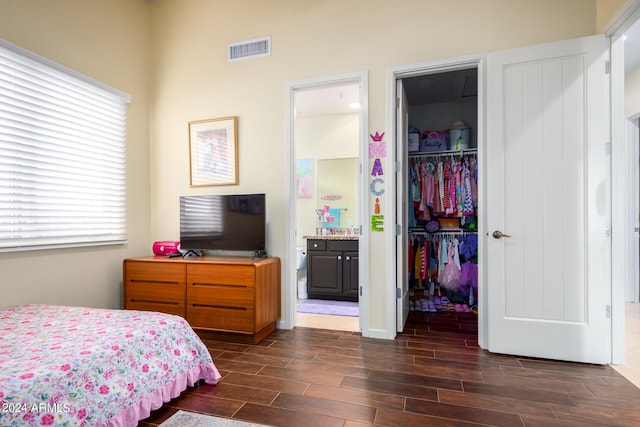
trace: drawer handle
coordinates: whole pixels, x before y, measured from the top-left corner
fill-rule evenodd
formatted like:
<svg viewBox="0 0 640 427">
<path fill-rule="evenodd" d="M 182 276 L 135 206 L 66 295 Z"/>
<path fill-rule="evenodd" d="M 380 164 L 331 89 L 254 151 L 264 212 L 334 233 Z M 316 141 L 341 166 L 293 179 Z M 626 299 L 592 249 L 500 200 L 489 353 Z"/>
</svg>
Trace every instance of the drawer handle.
<svg viewBox="0 0 640 427">
<path fill-rule="evenodd" d="M 151 303 L 156 304 L 175 305 L 179 305 L 179 303 L 178 302 L 164 301 L 146 300 L 142 299 L 130 299 L 131 304 L 132 303 Z"/>
<path fill-rule="evenodd" d="M 224 284 L 212 283 L 193 282 L 192 281 L 191 286 L 203 286 L 212 287 L 233 288 L 237 288 L 246 289 L 247 287 L 246 285 L 234 284 Z"/>
<path fill-rule="evenodd" d="M 341 260 L 342 258 L 341 254 L 340 256 L 339 254 L 337 257 L 338 260 Z"/>
<path fill-rule="evenodd" d="M 314 248 L 317 248 L 318 246 L 317 242 L 316 244 L 313 244 Z"/>
<path fill-rule="evenodd" d="M 346 259 L 348 261 L 350 261 L 350 256 L 346 256 L 345 260 Z"/>
<path fill-rule="evenodd" d="M 223 306 L 219 305 L 199 304 L 198 304 L 191 304 L 192 307 L 197 308 L 203 308 L 222 309 L 238 311 L 247 311 L 246 307 Z"/>
<path fill-rule="evenodd" d="M 132 283 L 147 283 L 156 285 L 168 285 L 172 286 L 179 285 L 179 282 L 172 282 L 161 280 L 154 280 L 134 279 L 133 279 L 128 280 Z"/>
</svg>

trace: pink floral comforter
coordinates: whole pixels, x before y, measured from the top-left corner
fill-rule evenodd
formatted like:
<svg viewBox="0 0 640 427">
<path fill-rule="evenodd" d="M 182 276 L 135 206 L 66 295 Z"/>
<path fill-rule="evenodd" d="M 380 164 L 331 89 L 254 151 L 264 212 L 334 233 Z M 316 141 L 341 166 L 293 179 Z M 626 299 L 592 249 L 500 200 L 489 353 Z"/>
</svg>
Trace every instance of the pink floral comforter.
<svg viewBox="0 0 640 427">
<path fill-rule="evenodd" d="M 0 426 L 132 426 L 181 392 L 201 379 L 213 385 L 220 377 L 207 349 L 185 320 L 177 316 L 148 312 L 42 305 L 25 305 L 0 309 Z"/>
</svg>

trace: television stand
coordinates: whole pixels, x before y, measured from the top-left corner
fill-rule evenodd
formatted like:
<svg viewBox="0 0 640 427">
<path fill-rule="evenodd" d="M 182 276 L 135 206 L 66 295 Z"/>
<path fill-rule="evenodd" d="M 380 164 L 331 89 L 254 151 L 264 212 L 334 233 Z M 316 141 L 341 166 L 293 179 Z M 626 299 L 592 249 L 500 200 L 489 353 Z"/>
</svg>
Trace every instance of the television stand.
<svg viewBox="0 0 640 427">
<path fill-rule="evenodd" d="M 281 270 L 280 259 L 275 257 L 251 261 L 247 256 L 238 257 L 199 256 L 185 259 L 160 256 L 125 259 L 123 263 L 123 301 L 125 309 L 158 311 L 183 316 L 202 339 L 207 339 L 256 344 L 276 330 L 276 322 L 280 317 Z"/>
</svg>

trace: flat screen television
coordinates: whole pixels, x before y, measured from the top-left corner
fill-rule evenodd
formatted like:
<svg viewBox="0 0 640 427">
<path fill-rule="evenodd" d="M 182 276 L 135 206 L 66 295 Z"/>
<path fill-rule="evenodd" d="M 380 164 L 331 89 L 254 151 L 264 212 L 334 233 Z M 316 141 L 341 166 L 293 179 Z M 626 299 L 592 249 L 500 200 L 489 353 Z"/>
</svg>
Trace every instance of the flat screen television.
<svg viewBox="0 0 640 427">
<path fill-rule="evenodd" d="M 180 196 L 180 244 L 181 250 L 240 251 L 266 252 L 266 199 L 265 194 L 239 194 L 237 195 L 214 195 Z"/>
</svg>

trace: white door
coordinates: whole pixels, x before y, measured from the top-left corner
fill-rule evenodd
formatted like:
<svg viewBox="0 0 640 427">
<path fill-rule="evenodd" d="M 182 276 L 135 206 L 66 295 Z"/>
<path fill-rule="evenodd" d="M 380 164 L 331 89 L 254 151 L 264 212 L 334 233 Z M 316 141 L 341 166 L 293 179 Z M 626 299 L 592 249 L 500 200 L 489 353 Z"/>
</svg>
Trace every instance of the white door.
<svg viewBox="0 0 640 427">
<path fill-rule="evenodd" d="M 397 301 L 397 332 L 402 332 L 406 323 L 409 312 L 408 263 L 407 254 L 408 241 L 407 232 L 407 196 L 408 182 L 407 174 L 403 172 L 404 167 L 399 169 L 396 173 L 397 192 L 396 211 L 396 223 L 400 231 L 396 238 L 396 264 L 397 277 L 396 281 Z M 399 164 L 406 164 L 407 157 L 406 153 L 408 138 L 408 105 L 402 80 L 398 79 L 396 82 L 396 91 L 398 99 L 396 114 L 396 139 L 397 143 L 396 152 L 396 159 L 402 163 Z"/>
<path fill-rule="evenodd" d="M 609 100 L 607 65 L 609 41 L 603 35 L 498 52 L 487 55 L 486 225 L 487 267 L 488 348 L 493 352 L 593 363 L 609 363 L 611 359 L 611 331 L 610 308 L 611 299 L 609 219 L 610 215 Z M 499 237 L 500 232 L 510 236 Z"/>
</svg>

